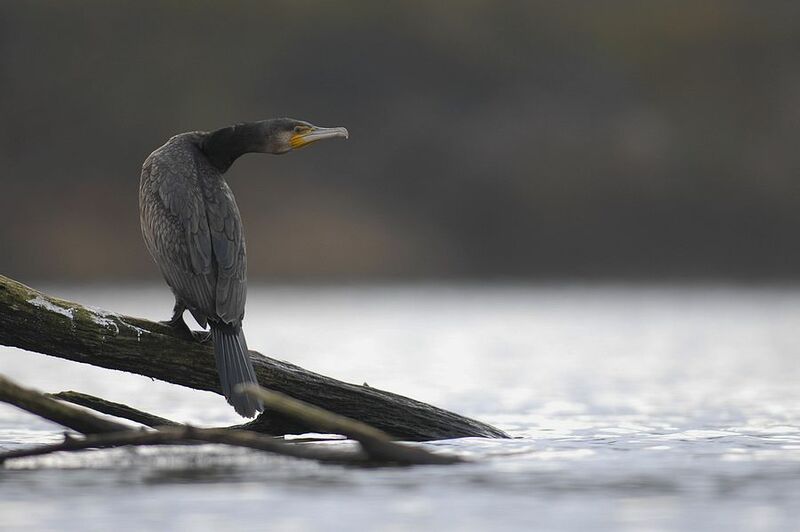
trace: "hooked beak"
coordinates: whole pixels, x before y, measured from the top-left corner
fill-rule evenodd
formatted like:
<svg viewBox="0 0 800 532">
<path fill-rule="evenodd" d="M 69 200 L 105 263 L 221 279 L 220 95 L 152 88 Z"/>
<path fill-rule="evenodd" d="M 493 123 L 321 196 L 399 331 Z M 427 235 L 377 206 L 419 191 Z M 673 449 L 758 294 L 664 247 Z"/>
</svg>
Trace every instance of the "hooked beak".
<svg viewBox="0 0 800 532">
<path fill-rule="evenodd" d="M 320 140 L 335 138 L 349 138 L 349 133 L 347 129 L 343 127 L 326 128 L 313 126 L 310 130 L 301 133 L 297 133 L 292 136 L 290 142 L 292 149 L 298 149 Z"/>
</svg>

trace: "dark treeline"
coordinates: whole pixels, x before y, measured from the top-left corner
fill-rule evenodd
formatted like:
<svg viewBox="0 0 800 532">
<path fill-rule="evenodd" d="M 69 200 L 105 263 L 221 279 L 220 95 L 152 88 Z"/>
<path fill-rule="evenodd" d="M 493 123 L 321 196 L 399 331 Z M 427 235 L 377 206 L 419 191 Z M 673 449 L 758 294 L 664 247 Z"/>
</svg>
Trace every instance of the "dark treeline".
<svg viewBox="0 0 800 532">
<path fill-rule="evenodd" d="M 235 165 L 229 176 L 246 224 L 251 278 L 294 280 L 445 277 L 592 278 L 791 278 L 799 273 L 800 170 L 800 4 L 791 2 L 504 2 L 324 1 L 264 2 L 2 2 L 0 12 L 0 272 L 17 277 L 84 280 L 158 278 L 139 236 L 137 205 L 139 168 L 146 155 L 175 132 L 219 127 L 236 121 L 284 115 L 351 129 L 351 141 L 323 144 L 285 157 L 249 156 Z"/>
</svg>

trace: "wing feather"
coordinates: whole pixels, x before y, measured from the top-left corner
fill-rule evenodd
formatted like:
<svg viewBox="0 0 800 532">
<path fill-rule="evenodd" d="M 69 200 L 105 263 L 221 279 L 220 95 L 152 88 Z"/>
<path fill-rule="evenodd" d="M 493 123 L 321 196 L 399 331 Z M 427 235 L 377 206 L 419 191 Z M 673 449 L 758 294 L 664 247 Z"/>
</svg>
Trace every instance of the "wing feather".
<svg viewBox="0 0 800 532">
<path fill-rule="evenodd" d="M 150 155 L 143 166 L 140 196 L 142 230 L 148 248 L 176 296 L 185 303 L 203 326 L 206 319 L 219 319 L 227 323 L 239 323 L 243 317 L 246 298 L 246 248 L 240 215 L 233 194 L 221 175 L 211 167 L 198 160 L 197 150 L 189 143 L 174 142 L 175 138 Z"/>
<path fill-rule="evenodd" d="M 179 299 L 188 306 L 202 326 L 206 319 L 215 315 L 215 295 L 216 288 L 213 253 L 202 193 L 197 185 L 197 177 L 191 154 L 186 149 L 179 146 L 171 146 L 169 143 L 149 156 L 143 167 L 140 191 L 141 221 L 145 242 L 168 284 Z"/>
<path fill-rule="evenodd" d="M 238 322 L 243 318 L 246 298 L 246 248 L 240 214 L 234 196 L 224 180 L 220 180 L 213 193 L 206 196 L 206 212 L 208 217 L 212 247 L 217 268 L 216 303 L 216 314 L 224 321 L 228 323 Z"/>
</svg>

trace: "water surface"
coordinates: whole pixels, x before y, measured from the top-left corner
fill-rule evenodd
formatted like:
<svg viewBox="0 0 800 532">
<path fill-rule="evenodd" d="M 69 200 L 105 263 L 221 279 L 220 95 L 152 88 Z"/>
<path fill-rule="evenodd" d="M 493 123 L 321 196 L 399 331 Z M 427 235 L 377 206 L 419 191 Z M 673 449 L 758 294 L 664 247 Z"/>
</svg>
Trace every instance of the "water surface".
<svg viewBox="0 0 800 532">
<path fill-rule="evenodd" d="M 366 470 L 327 466 L 217 446 L 94 451 L 14 461 L 0 472 L 0 529 L 129 531 L 146 529 L 237 530 L 630 530 L 800 530 L 800 289 L 783 287 L 665 286 L 419 286 L 395 287 L 251 287 L 245 328 L 251 348 L 341 379 L 391 390 L 493 423 L 515 436 L 511 441 L 468 439 L 430 443 L 431 448 L 458 453 L 475 461 L 465 465 Z M 138 377 L 0 347 L 0 371 L 26 385 L 46 391 L 74 389 L 124 403 L 179 421 L 213 427 L 238 421 L 220 397 Z M 115 311 L 159 319 L 167 318 L 172 302 L 162 286 L 45 287 L 50 293 Z M 0 404 L 0 449 L 60 440 L 61 428 Z"/>
</svg>

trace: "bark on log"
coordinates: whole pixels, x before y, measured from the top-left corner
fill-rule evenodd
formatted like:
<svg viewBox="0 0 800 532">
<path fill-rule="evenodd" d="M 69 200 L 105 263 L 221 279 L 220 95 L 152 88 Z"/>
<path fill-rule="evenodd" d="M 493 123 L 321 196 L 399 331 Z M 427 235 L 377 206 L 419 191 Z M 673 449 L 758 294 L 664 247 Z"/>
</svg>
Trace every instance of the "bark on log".
<svg viewBox="0 0 800 532">
<path fill-rule="evenodd" d="M 101 367 L 129 372 L 196 389 L 221 393 L 211 347 L 182 337 L 180 333 L 162 324 L 92 308 L 46 295 L 13 280 L 0 275 L 0 344 L 14 347 Z M 363 422 L 401 440 L 420 441 L 465 437 L 507 438 L 506 434 L 497 428 L 409 398 L 374 388 L 342 382 L 251 351 L 250 354 L 260 385 L 332 412 Z M 274 435 L 307 432 L 313 428 L 273 411 L 268 411 L 251 422 L 244 424 L 240 428 Z"/>
</svg>

